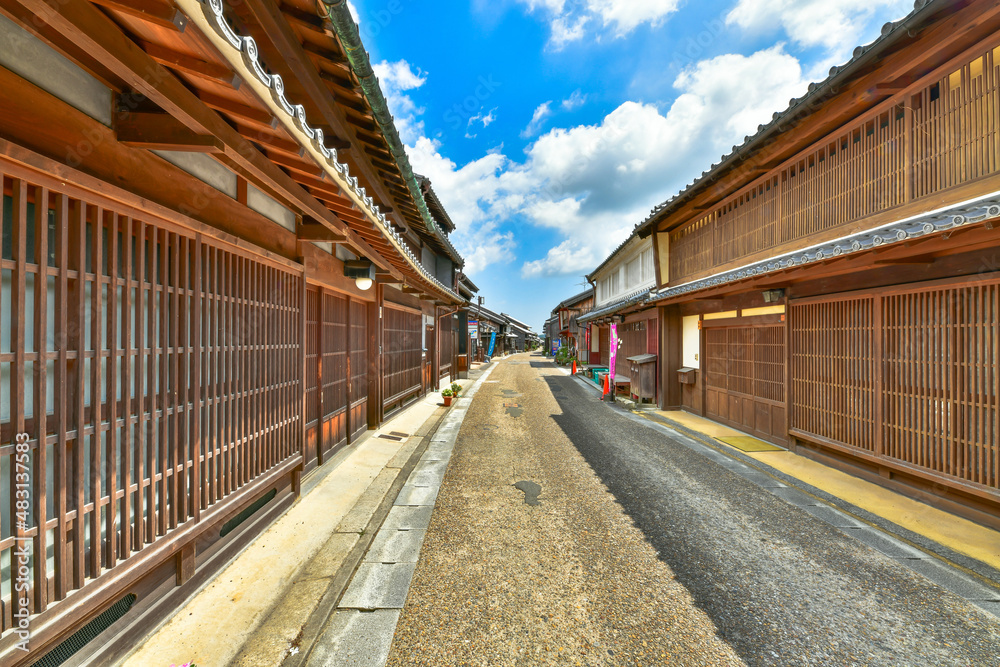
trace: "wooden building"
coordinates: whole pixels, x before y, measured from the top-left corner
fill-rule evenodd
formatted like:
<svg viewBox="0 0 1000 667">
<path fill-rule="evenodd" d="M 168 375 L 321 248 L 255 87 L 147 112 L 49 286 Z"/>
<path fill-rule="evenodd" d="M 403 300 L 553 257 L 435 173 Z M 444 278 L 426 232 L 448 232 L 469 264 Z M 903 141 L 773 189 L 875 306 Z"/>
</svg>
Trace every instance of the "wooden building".
<svg viewBox="0 0 1000 667">
<path fill-rule="evenodd" d="M 447 237 L 453 226 L 426 180 L 413 174 L 345 2 L 333 2 L 320 19 L 314 0 L 144 0 L 135 3 L 116 0 L 0 0 L 0 181 L 3 190 L 0 319 L 0 664 L 30 664 L 47 655 L 54 665 L 89 634 L 109 662 L 293 502 L 305 475 L 394 410 L 456 372 L 457 313 L 468 304 L 456 285 L 462 261 Z M 18 649 L 23 625 L 30 627 L 29 653 Z"/>
<path fill-rule="evenodd" d="M 581 363 L 588 363 L 589 353 L 586 343 L 586 330 L 578 322 L 578 318 L 590 312 L 594 306 L 594 289 L 590 288 L 560 302 L 551 312 L 552 316 L 556 318 L 555 340 L 559 341 L 559 346 L 575 350 Z"/>
<path fill-rule="evenodd" d="M 1000 352 L 1000 85 L 1000 6 L 990 1 L 919 1 L 906 19 L 884 26 L 881 36 L 829 75 L 675 197 L 655 209 L 638 234 L 652 239 L 657 267 L 657 305 L 662 333 L 662 406 L 688 409 L 994 526 L 1000 525 L 1000 376 L 997 371 Z"/>
<path fill-rule="evenodd" d="M 585 277 L 594 287 L 594 308 L 587 313 L 578 317 L 577 322 L 585 329 L 589 363 L 598 366 L 607 366 L 609 362 L 610 325 L 614 323 L 621 343 L 616 362 L 616 375 L 629 376 L 629 358 L 659 354 L 659 317 L 656 308 L 647 304 L 651 291 L 656 287 L 655 265 L 652 240 L 648 235 L 644 239 L 634 232 L 593 271 Z M 653 371 L 654 381 L 650 391 L 642 396 L 638 386 L 632 387 L 634 396 L 655 403 L 659 402 L 659 383 L 655 369 L 643 369 Z M 656 359 L 644 359 L 644 364 L 657 363 Z"/>
</svg>

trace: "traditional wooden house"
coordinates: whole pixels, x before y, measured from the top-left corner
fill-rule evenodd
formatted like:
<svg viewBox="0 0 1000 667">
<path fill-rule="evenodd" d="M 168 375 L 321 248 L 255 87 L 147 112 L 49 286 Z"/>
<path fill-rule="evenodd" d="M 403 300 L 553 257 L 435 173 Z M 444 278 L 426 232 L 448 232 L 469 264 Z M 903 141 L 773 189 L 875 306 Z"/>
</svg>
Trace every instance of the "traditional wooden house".
<svg viewBox="0 0 1000 667">
<path fill-rule="evenodd" d="M 585 331 L 585 345 L 589 352 L 590 365 L 605 366 L 609 364 L 610 327 L 614 325 L 620 345 L 616 361 L 616 376 L 629 377 L 630 393 L 641 402 L 659 403 L 659 383 L 657 367 L 659 351 L 659 312 L 647 302 L 656 285 L 655 268 L 652 239 L 647 235 L 644 239 L 634 232 L 586 278 L 594 287 L 594 306 L 591 311 L 578 317 L 577 321 Z"/>
<path fill-rule="evenodd" d="M 1000 376 L 997 371 L 1000 354 L 1000 235 L 1000 5 L 983 1 L 920 1 L 904 20 L 884 26 L 881 36 L 829 75 L 675 197 L 655 209 L 638 234 L 653 241 L 659 291 L 655 297 L 662 333 L 662 405 L 688 409 L 996 526 L 1000 524 Z"/>
<path fill-rule="evenodd" d="M 470 327 L 470 321 L 476 321 L 475 306 L 471 305 L 476 300 L 479 289 L 464 273 L 459 273 L 457 277 L 457 292 L 467 302 L 465 307 L 458 311 L 457 330 L 457 348 L 456 352 L 457 372 L 459 378 L 467 378 L 471 365 L 471 361 L 475 352 L 475 347 L 478 337 L 478 333 L 474 334 Z"/>
<path fill-rule="evenodd" d="M 594 289 L 590 288 L 561 302 L 551 311 L 553 316 L 557 318 L 557 325 L 556 336 L 560 346 L 576 350 L 578 358 L 582 363 L 588 363 L 589 352 L 585 339 L 586 332 L 578 323 L 578 318 L 590 312 L 594 305 Z"/>
<path fill-rule="evenodd" d="M 462 263 L 447 237 L 453 226 L 426 181 L 413 174 L 345 2 L 316 5 L 313 0 L 144 0 L 135 3 L 112 0 L 0 0 L 0 182 L 3 196 L 0 313 L 0 663 L 14 666 L 46 659 L 56 664 L 91 638 L 108 663 L 295 499 L 304 475 L 455 369 L 455 313 L 467 304 L 455 280 Z"/>
<path fill-rule="evenodd" d="M 531 330 L 529 326 L 522 322 L 505 313 L 501 314 L 507 319 L 507 332 L 506 336 L 507 350 L 511 353 L 520 352 L 524 352 L 531 334 Z"/>
</svg>

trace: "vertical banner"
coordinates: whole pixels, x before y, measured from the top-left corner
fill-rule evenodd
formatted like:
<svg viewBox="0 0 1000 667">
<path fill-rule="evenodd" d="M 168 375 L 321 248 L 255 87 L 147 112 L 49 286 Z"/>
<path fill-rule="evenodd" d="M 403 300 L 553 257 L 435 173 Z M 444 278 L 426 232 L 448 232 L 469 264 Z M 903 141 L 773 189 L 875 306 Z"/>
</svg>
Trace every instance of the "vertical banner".
<svg viewBox="0 0 1000 667">
<path fill-rule="evenodd" d="M 497 333 L 494 330 L 491 334 L 489 346 L 488 348 L 487 355 L 492 357 L 494 353 L 495 346 Z"/>
<path fill-rule="evenodd" d="M 616 373 L 616 365 L 618 345 L 619 342 L 616 323 L 611 323 L 610 326 L 609 373 L 611 380 L 612 395 L 614 392 L 614 381 Z"/>
</svg>

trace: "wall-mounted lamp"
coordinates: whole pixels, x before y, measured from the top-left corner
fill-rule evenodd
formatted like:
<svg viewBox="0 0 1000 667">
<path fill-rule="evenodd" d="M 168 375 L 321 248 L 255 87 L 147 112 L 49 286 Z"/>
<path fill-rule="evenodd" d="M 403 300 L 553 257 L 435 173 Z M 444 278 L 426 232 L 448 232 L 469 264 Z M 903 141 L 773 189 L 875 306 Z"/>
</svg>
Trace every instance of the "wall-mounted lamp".
<svg viewBox="0 0 1000 667">
<path fill-rule="evenodd" d="M 359 259 L 344 262 L 344 276 L 355 279 L 356 285 L 360 290 L 367 290 L 372 286 L 375 276 L 375 267 L 369 260 Z"/>
<path fill-rule="evenodd" d="M 772 289 L 763 291 L 763 298 L 765 303 L 775 303 L 781 300 L 785 295 L 785 289 Z"/>
</svg>

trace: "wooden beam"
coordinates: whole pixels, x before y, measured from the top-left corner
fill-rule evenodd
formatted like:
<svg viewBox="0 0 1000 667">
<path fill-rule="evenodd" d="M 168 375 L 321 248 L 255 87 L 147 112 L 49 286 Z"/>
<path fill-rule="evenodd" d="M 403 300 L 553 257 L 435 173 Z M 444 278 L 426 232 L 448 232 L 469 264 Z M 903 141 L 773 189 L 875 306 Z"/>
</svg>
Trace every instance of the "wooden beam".
<svg viewBox="0 0 1000 667">
<path fill-rule="evenodd" d="M 306 42 L 300 45 L 304 53 L 313 55 L 321 59 L 336 69 L 343 72 L 347 75 L 348 81 L 350 81 L 353 73 L 349 63 L 334 52 L 328 49 L 325 49 L 311 42 Z"/>
<path fill-rule="evenodd" d="M 298 241 L 328 242 L 341 243 L 347 241 L 347 236 L 336 232 L 320 222 L 305 220 L 297 225 L 296 234 Z"/>
<path fill-rule="evenodd" d="M 235 125 L 238 132 L 246 139 L 269 149 L 281 152 L 287 155 L 300 157 L 304 155 L 305 149 L 299 143 L 281 138 L 273 135 L 266 131 L 237 123 Z"/>
<path fill-rule="evenodd" d="M 349 78 L 345 78 L 334 73 L 328 72 L 322 69 L 318 69 L 319 77 L 322 81 L 337 87 L 341 93 L 345 94 L 353 92 L 352 83 Z M 341 68 L 330 61 L 330 66 L 336 66 L 339 71 Z"/>
<path fill-rule="evenodd" d="M 328 125 L 319 125 L 318 128 L 323 130 L 324 136 L 324 142 L 327 147 L 333 149 L 340 151 L 351 149 L 351 142 L 338 136 L 336 132 Z"/>
<path fill-rule="evenodd" d="M 203 152 L 210 153 L 223 153 L 223 145 L 220 139 L 212 135 L 197 134 L 168 114 L 162 113 L 149 113 L 131 112 L 126 114 L 117 115 L 115 129 L 118 141 L 127 146 L 152 150 Z"/>
<path fill-rule="evenodd" d="M 297 172 L 320 178 L 325 174 L 324 170 L 313 162 L 288 156 L 286 154 L 277 152 L 266 154 L 274 163 Z"/>
<path fill-rule="evenodd" d="M 876 83 L 874 87 L 876 91 L 889 93 L 893 93 L 901 91 L 907 88 L 915 82 L 915 77 L 911 75 L 907 75 L 898 77 L 890 81 L 880 82 Z"/>
<path fill-rule="evenodd" d="M 281 8 L 282 13 L 289 22 L 315 33 L 331 37 L 334 37 L 336 33 L 331 29 L 326 28 L 326 21 L 314 13 L 302 11 L 286 5 Z"/>
<path fill-rule="evenodd" d="M 208 107 L 217 111 L 248 121 L 275 129 L 279 120 L 267 109 L 259 109 L 232 100 L 228 98 L 203 91 L 197 91 L 197 98 Z"/>
<path fill-rule="evenodd" d="M 139 18 L 147 22 L 181 32 L 183 32 L 187 24 L 187 19 L 180 11 L 171 5 L 154 0 L 93 0 L 95 4 L 102 6 L 106 8 Z"/>
<path fill-rule="evenodd" d="M 242 82 L 239 76 L 228 67 L 221 64 L 208 62 L 195 57 L 180 53 L 152 43 L 142 42 L 141 45 L 144 51 L 156 62 L 166 67 L 195 76 L 231 86 L 237 90 Z"/>
<path fill-rule="evenodd" d="M 904 265 L 925 266 L 929 266 L 933 264 L 936 259 L 932 256 L 919 256 L 915 257 L 906 257 L 887 259 L 878 259 L 873 262 L 876 265 Z"/>
<path fill-rule="evenodd" d="M 226 157 L 236 172 L 276 195 L 280 201 L 325 221 L 335 228 L 340 228 L 358 248 L 378 266 L 388 269 L 393 265 L 332 214 L 326 207 L 259 151 L 181 82 L 170 70 L 155 62 L 125 34 L 117 24 L 87 0 L 18 0 L 28 10 L 58 33 L 77 45 L 131 88 L 143 95 L 197 134 L 211 134 L 222 140 Z"/>
</svg>

